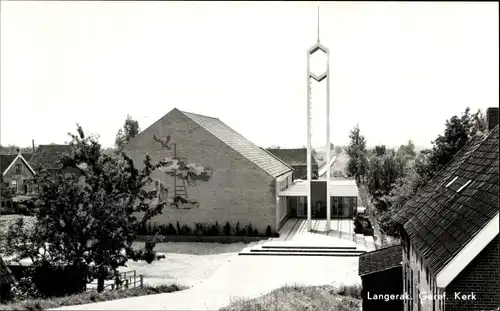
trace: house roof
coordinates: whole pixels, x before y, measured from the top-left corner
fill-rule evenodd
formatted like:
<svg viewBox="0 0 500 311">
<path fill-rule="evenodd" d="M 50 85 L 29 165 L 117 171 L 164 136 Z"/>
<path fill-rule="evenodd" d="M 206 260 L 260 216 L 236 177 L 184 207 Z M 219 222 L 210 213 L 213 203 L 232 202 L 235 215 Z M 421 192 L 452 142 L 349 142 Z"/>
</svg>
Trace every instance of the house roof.
<svg viewBox="0 0 500 311">
<path fill-rule="evenodd" d="M 307 148 L 291 149 L 280 149 L 268 148 L 267 150 L 277 157 L 291 166 L 302 166 L 307 165 Z M 318 165 L 316 160 L 311 154 L 312 165 Z"/>
<path fill-rule="evenodd" d="M 31 170 L 34 175 L 36 173 L 35 172 L 29 163 L 28 159 L 32 158 L 30 153 L 26 153 L 18 154 L 20 153 L 16 154 L 8 154 L 0 155 L 0 173 L 1 175 L 6 174 L 8 170 L 10 170 L 14 163 L 15 162 L 19 159 Z"/>
<path fill-rule="evenodd" d="M 292 168 L 254 144 L 221 121 L 217 118 L 210 117 L 186 112 L 181 112 L 193 121 L 216 137 L 230 147 L 255 164 L 273 177 L 277 177 L 286 173 L 292 170 Z"/>
<path fill-rule="evenodd" d="M 402 258 L 402 249 L 401 245 L 390 246 L 392 247 L 383 248 L 378 250 L 365 253 L 359 256 L 359 265 L 358 274 L 362 276 L 387 270 L 392 268 L 401 266 Z"/>
<path fill-rule="evenodd" d="M 15 283 L 15 278 L 11 271 L 5 263 L 1 257 L 0 258 L 0 285 Z"/>
<path fill-rule="evenodd" d="M 17 156 L 17 154 L 0 154 L 0 175 L 4 173 L 4 172 L 16 158 Z"/>
<path fill-rule="evenodd" d="M 443 169 L 413 197 L 395 217 L 395 221 L 401 223 L 410 238 L 412 245 L 417 248 L 425 259 L 433 272 L 438 273 L 499 213 L 499 131 L 498 126 L 487 135 L 476 135 L 457 153 L 447 166 Z"/>
<path fill-rule="evenodd" d="M 30 162 L 31 166 L 36 169 L 44 168 L 45 169 L 61 169 L 62 165 L 60 162 L 60 156 L 63 154 L 67 154 L 71 153 L 71 145 L 39 145 L 37 149 L 35 154 L 32 155 Z"/>
</svg>

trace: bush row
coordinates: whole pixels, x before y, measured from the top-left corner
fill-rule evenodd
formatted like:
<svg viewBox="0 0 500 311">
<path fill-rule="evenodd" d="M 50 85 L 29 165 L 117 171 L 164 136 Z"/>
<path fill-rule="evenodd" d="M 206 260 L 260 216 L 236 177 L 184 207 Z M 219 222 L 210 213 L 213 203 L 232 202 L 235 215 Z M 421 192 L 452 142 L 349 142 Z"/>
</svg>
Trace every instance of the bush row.
<svg viewBox="0 0 500 311">
<path fill-rule="evenodd" d="M 241 226 L 239 222 L 237 223 L 235 228 L 232 228 L 230 223 L 228 221 L 222 228 L 216 220 L 215 224 L 197 223 L 192 227 L 185 225 L 181 226 L 178 221 L 175 226 L 171 223 L 167 225 L 156 225 L 156 223 L 147 223 L 138 232 L 139 235 L 153 235 L 157 234 L 162 235 L 182 235 L 187 236 L 191 235 L 204 236 L 236 236 L 259 237 L 275 237 L 278 235 L 272 231 L 271 226 L 267 226 L 266 232 L 259 232 L 251 223 L 245 226 Z"/>
</svg>

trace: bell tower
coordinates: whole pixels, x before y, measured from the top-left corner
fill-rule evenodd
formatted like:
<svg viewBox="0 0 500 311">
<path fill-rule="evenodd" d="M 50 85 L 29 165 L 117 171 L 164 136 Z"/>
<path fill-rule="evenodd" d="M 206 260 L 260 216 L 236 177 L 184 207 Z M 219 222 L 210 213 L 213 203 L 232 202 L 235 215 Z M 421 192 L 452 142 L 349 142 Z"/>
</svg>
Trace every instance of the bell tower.
<svg viewBox="0 0 500 311">
<path fill-rule="evenodd" d="M 307 227 L 308 231 L 312 231 L 312 195 L 311 191 L 312 187 L 312 163 L 311 159 L 312 155 L 312 135 L 311 124 L 312 118 L 311 114 L 312 106 L 312 91 L 311 84 L 313 80 L 319 83 L 326 79 L 326 85 L 326 159 L 327 170 L 326 183 L 326 209 L 327 213 L 326 218 L 326 231 L 330 231 L 331 215 L 331 203 L 329 190 L 330 188 L 330 168 L 329 164 L 331 156 L 330 147 L 330 91 L 329 84 L 330 80 L 329 65 L 329 50 L 320 43 L 320 14 L 319 7 L 318 5 L 317 18 L 317 42 L 307 50 L 307 182 L 309 186 L 309 190 L 307 198 Z M 316 73 L 311 70 L 311 57 L 316 53 L 324 53 L 326 56 L 326 68 L 322 68 L 320 73 Z"/>
</svg>

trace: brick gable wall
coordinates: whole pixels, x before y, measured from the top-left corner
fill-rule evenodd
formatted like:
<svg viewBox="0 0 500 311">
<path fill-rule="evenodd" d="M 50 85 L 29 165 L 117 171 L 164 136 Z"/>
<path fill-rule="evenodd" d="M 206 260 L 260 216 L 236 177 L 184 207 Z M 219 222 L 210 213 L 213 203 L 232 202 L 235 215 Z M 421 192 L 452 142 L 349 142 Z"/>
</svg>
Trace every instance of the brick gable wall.
<svg viewBox="0 0 500 311">
<path fill-rule="evenodd" d="M 173 110 L 128 143 L 124 149 L 138 167 L 143 167 L 143 161 L 147 153 L 151 158 L 153 163 L 172 155 L 170 151 L 166 150 L 158 143 L 153 140 L 152 136 L 163 137 L 171 133 L 177 144 L 177 156 L 187 158 L 187 162 L 209 167 L 213 169 L 212 177 L 206 182 L 199 182 L 194 186 L 187 186 L 188 199 L 200 202 L 200 207 L 192 209 L 185 209 L 165 208 L 162 215 L 158 215 L 154 220 L 159 225 L 172 223 L 175 227 L 177 221 L 182 225 L 193 227 L 195 223 L 213 223 L 218 222 L 221 227 L 229 221 L 233 229 L 239 220 L 241 227 L 250 223 L 263 234 L 269 224 L 274 231 L 276 226 L 276 193 L 270 189 L 275 187 L 275 179 L 260 168 L 225 144 L 177 110 Z M 173 177 L 167 176 L 161 172 L 153 172 L 152 178 L 164 184 L 169 191 L 173 191 Z"/>
<path fill-rule="evenodd" d="M 454 311 L 465 310 L 469 311 L 478 310 L 494 310 L 500 306 L 500 293 L 499 280 L 500 254 L 499 237 L 498 235 L 450 284 L 446 289 L 446 294 L 448 298 L 446 302 L 445 311 Z M 476 293 L 476 300 L 458 300 L 454 299 L 455 292 L 460 292 L 464 294 Z"/>
</svg>

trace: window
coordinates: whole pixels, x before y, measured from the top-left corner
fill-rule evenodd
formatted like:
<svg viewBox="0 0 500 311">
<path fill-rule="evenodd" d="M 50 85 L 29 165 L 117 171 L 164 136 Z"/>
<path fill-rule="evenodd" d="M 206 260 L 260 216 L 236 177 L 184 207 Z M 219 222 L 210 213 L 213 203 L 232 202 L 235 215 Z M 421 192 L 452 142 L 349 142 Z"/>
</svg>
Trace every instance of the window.
<svg viewBox="0 0 500 311">
<path fill-rule="evenodd" d="M 453 184 L 458 178 L 459 177 L 454 177 L 448 184 L 447 183 L 445 187 L 447 188 Z"/>
<path fill-rule="evenodd" d="M 15 174 L 21 174 L 21 164 L 16 164 L 15 167 Z"/>
<path fill-rule="evenodd" d="M 17 180 L 12 180 L 11 183 L 11 187 L 17 187 Z"/>
<path fill-rule="evenodd" d="M 472 180 L 468 180 L 464 185 L 457 190 L 457 193 L 459 193 L 465 188 L 472 182 Z"/>
</svg>

